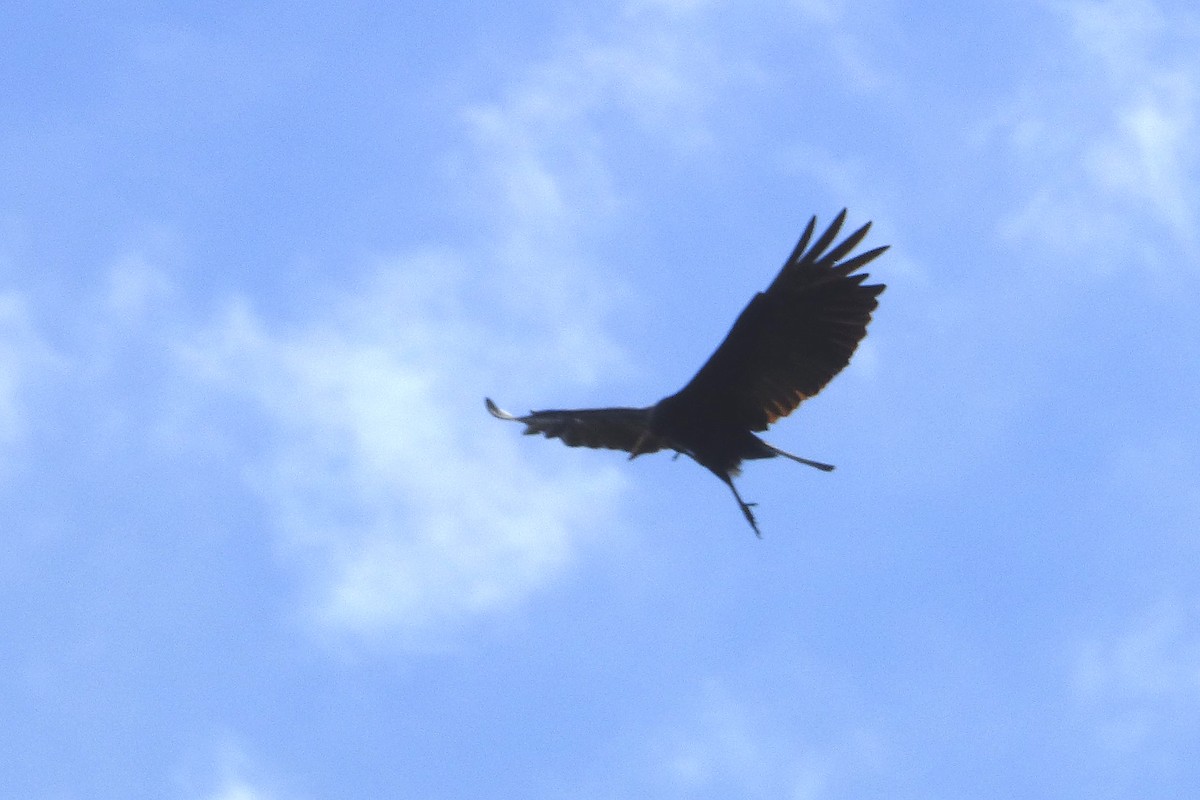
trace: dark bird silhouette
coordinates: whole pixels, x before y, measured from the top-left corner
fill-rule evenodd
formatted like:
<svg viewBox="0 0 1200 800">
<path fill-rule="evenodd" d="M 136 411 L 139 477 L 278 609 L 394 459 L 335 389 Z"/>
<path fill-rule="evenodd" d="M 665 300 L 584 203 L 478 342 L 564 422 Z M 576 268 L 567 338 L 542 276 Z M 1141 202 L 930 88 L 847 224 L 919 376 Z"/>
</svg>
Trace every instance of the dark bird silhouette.
<svg viewBox="0 0 1200 800">
<path fill-rule="evenodd" d="M 817 220 L 812 217 L 794 250 L 770 286 L 751 300 L 717 349 L 686 386 L 650 407 L 536 411 L 520 418 L 500 409 L 486 398 L 487 410 L 497 418 L 525 423 L 524 433 L 561 439 L 566 445 L 621 450 L 630 453 L 629 459 L 662 450 L 685 454 L 712 472 L 731 489 L 743 513 L 757 535 L 761 536 L 750 504 L 743 500 L 733 483 L 743 461 L 781 456 L 829 472 L 834 466 L 796 456 L 767 443 L 755 435 L 817 393 L 846 366 L 864 335 L 885 285 L 864 285 L 867 273 L 854 273 L 888 249 L 885 245 L 846 259 L 871 228 L 869 222 L 829 250 L 845 220 L 845 209 L 809 248 Z"/>
</svg>

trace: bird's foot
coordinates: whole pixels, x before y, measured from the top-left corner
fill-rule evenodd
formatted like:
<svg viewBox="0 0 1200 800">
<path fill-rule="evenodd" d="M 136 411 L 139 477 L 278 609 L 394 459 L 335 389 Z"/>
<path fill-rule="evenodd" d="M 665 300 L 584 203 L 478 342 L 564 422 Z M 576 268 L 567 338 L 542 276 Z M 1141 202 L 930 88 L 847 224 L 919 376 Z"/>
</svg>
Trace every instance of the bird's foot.
<svg viewBox="0 0 1200 800">
<path fill-rule="evenodd" d="M 741 503 L 741 507 L 744 515 L 754 531 L 757 538 L 762 538 L 761 533 L 759 529 L 755 518 L 751 510 L 751 508 L 757 505 L 757 503 Z"/>
</svg>

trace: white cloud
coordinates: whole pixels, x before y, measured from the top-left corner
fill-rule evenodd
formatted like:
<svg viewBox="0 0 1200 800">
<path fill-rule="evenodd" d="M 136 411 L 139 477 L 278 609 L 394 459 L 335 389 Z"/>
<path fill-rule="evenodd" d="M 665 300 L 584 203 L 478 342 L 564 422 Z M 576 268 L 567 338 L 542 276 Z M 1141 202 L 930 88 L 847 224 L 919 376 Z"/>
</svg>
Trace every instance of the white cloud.
<svg viewBox="0 0 1200 800">
<path fill-rule="evenodd" d="M 1112 74 L 1124 80 L 1136 77 L 1151 56 L 1155 40 L 1166 32 L 1169 19 L 1153 0 L 1069 0 L 1051 5 L 1070 22 L 1072 38 L 1079 48 L 1100 60 Z"/>
<path fill-rule="evenodd" d="M 234 780 L 222 786 L 206 800 L 270 800 L 273 796 L 241 780 Z"/>
<path fill-rule="evenodd" d="M 828 768 L 824 755 L 771 731 L 763 719 L 755 719 L 755 713 L 714 684 L 705 688 L 700 705 L 682 724 L 668 732 L 661 743 L 660 771 L 668 784 L 689 794 L 696 792 L 704 794 L 715 789 L 730 790 L 742 797 L 782 797 L 806 800 L 822 796 Z"/>
<path fill-rule="evenodd" d="M 681 16 L 695 13 L 708 6 L 717 4 L 720 0 L 631 0 L 626 5 L 628 11 L 638 13 L 652 9 L 665 11 L 674 15 Z"/>
<path fill-rule="evenodd" d="M 797 698 L 791 697 L 782 705 L 741 698 L 717 680 L 705 682 L 692 702 L 649 739 L 647 782 L 655 787 L 646 793 L 656 796 L 776 798 L 807 800 L 843 794 L 849 784 L 871 783 L 870 776 L 879 773 L 887 756 L 879 736 L 865 729 L 851 727 L 832 735 L 815 733 L 805 725 L 798 731 L 787 719 Z"/>
<path fill-rule="evenodd" d="M 517 426 L 500 424 L 484 413 L 482 395 L 494 392 L 502 403 L 543 396 L 537 389 L 572 382 L 590 383 L 620 367 L 624 356 L 609 340 L 604 319 L 620 289 L 591 268 L 586 244 L 622 204 L 609 163 L 620 155 L 605 126 L 634 122 L 667 137 L 702 137 L 696 109 L 703 105 L 702 77 L 694 67 L 704 50 L 658 28 L 629 25 L 610 39 L 575 43 L 530 69 L 491 102 L 476 103 L 462 112 L 467 138 L 452 151 L 455 185 L 483 224 L 482 243 L 444 244 L 381 262 L 370 285 L 343 292 L 303 325 L 287 326 L 267 320 L 245 300 L 235 300 L 215 324 L 180 348 L 189 374 L 250 400 L 264 415 L 273 444 L 251 472 L 274 514 L 287 551 L 307 568 L 316 615 L 331 631 L 396 632 L 410 646 L 428 646 L 460 622 L 517 605 L 563 570 L 580 544 L 609 520 L 621 485 L 616 461 L 584 467 L 577 454 L 521 440 Z M 146 284 L 134 279 L 119 295 L 138 305 Z"/>
<path fill-rule="evenodd" d="M 801 12 L 809 23 L 820 25 L 826 29 L 827 46 L 849 87 L 861 92 L 873 92 L 887 87 L 893 77 L 872 61 L 862 38 L 858 32 L 860 19 L 864 11 L 860 3 L 847 10 L 844 0 L 792 0 L 792 4 Z M 867 10 L 866 13 L 879 13 L 879 10 Z"/>
<path fill-rule="evenodd" d="M 106 305 L 116 321 L 125 324 L 132 324 L 160 310 L 173 299 L 174 287 L 166 274 L 142 255 L 130 253 L 118 259 L 110 268 L 106 299 Z"/>
<path fill-rule="evenodd" d="M 738 78 L 737 69 L 711 53 L 714 20 L 693 7 L 630 4 L 603 38 L 567 37 L 548 59 L 529 66 L 493 99 L 463 107 L 464 141 L 449 145 L 448 161 L 455 190 L 475 213 L 480 239 L 458 244 L 442 242 L 380 263 L 371 285 L 343 292 L 301 326 L 271 322 L 247 300 L 233 300 L 222 318 L 182 347 L 190 373 L 249 400 L 262 412 L 272 445 L 258 460 L 252 479 L 270 505 L 287 552 L 305 566 L 316 615 L 334 631 L 398 631 L 414 646 L 428 643 L 451 624 L 515 606 L 562 571 L 580 544 L 608 520 L 621 486 L 618 461 L 601 468 L 561 466 L 594 462 L 519 440 L 517 427 L 499 424 L 482 413 L 482 395 L 494 392 L 503 405 L 553 396 L 539 390 L 573 383 L 592 384 L 622 369 L 625 357 L 605 330 L 608 311 L 625 290 L 593 266 L 588 243 L 606 239 L 625 202 L 618 177 L 624 131 L 663 141 L 674 152 L 708 146 L 706 115 L 715 92 Z M 115 270 L 109 305 L 133 314 L 170 292 L 134 261 Z M 798 10 L 826 25 L 835 8 Z M 553 472 L 530 459 L 557 459 Z"/>
<path fill-rule="evenodd" d="M 211 332 L 192 343 L 187 355 L 193 369 L 256 401 L 273 425 L 274 450 L 253 478 L 278 518 L 288 552 L 305 565 L 312 580 L 317 616 L 334 631 L 401 630 L 409 644 L 431 644 L 435 630 L 466 617 L 507 608 L 544 584 L 566 564 L 581 535 L 605 522 L 619 484 L 612 471 L 564 468 L 553 474 L 525 462 L 514 437 L 519 428 L 497 424 L 483 410 L 481 380 L 503 366 L 490 361 L 486 333 L 460 305 L 463 277 L 446 258 L 425 256 L 383 267 L 376 282 L 362 294 L 335 302 L 331 314 L 297 331 L 273 331 L 248 307 L 235 304 Z"/>
<path fill-rule="evenodd" d="M 2 295 L 0 299 L 0 442 L 12 439 L 21 424 L 21 414 L 18 408 L 17 395 L 22 376 L 21 371 L 23 356 L 21 352 L 20 340 L 25 338 L 24 331 L 28 326 L 22 305 L 18 299 L 11 295 Z"/>
<path fill-rule="evenodd" d="M 232 742 L 225 742 L 218 747 L 215 755 L 204 756 L 203 764 L 187 765 L 176 776 L 181 794 L 201 800 L 278 800 L 296 795 L 281 791 L 276 782 L 264 778 L 264 770 L 248 754 L 244 748 Z"/>
<path fill-rule="evenodd" d="M 1197 196 L 1200 180 L 1200 27 L 1189 10 L 1167 9 L 1148 0 L 1079 0 L 1052 5 L 1064 21 L 1067 37 L 1061 62 L 1036 65 L 1036 73 L 1021 98 L 1002 113 L 1001 129 L 1029 184 L 1029 200 L 1001 224 L 1002 233 L 1015 239 L 1033 238 L 1060 251 L 1107 253 L 1101 268 L 1132 260 L 1151 262 L 1171 259 L 1144 246 L 1146 224 L 1160 226 L 1184 252 L 1196 254 Z"/>
<path fill-rule="evenodd" d="M 702 30 L 702 19 L 676 8 L 683 17 L 661 14 L 661 4 L 630 6 L 611 36 L 595 38 L 566 37 L 550 58 L 532 65 L 497 98 L 468 106 L 462 111 L 472 139 L 469 151 L 462 155 L 461 182 L 478 190 L 495 228 L 506 231 L 510 248 L 536 234 L 540 244 L 570 241 L 583 232 L 592 231 L 621 206 L 611 165 L 621 159 L 620 132 L 632 126 L 678 150 L 689 151 L 705 147 L 711 137 L 704 115 L 717 91 L 734 79 L 709 49 L 715 44 Z"/>
<path fill-rule="evenodd" d="M 1135 750 L 1162 739 L 1195 730 L 1200 724 L 1200 605 L 1173 600 L 1161 602 L 1141 615 L 1124 629 L 1109 636 L 1094 638 L 1079 648 L 1074 675 L 1075 690 L 1081 703 L 1096 715 L 1099 739 L 1105 746 L 1118 751 Z"/>
<path fill-rule="evenodd" d="M 1181 78 L 1178 86 L 1161 88 L 1150 96 L 1131 100 L 1117 111 L 1113 130 L 1108 137 L 1093 144 L 1083 153 L 1085 170 L 1103 190 L 1153 208 L 1176 235 L 1189 242 L 1193 237 L 1192 223 L 1196 215 L 1194 192 L 1196 188 L 1196 112 L 1192 85 Z"/>
<path fill-rule="evenodd" d="M 35 329 L 25 299 L 17 293 L 0 293 L 0 445 L 16 441 L 28 426 L 28 412 L 21 397 L 33 379 L 34 373 L 58 360 Z"/>
</svg>

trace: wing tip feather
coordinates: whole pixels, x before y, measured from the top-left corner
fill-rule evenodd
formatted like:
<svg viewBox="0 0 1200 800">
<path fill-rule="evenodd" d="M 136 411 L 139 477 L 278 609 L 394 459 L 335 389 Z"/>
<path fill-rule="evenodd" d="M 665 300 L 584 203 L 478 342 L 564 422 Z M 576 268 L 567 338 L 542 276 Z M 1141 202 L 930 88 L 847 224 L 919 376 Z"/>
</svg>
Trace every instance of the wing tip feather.
<svg viewBox="0 0 1200 800">
<path fill-rule="evenodd" d="M 518 419 L 513 415 L 501 409 L 489 398 L 485 397 L 485 401 L 487 409 L 492 416 L 499 419 L 513 421 L 518 421 Z"/>
</svg>

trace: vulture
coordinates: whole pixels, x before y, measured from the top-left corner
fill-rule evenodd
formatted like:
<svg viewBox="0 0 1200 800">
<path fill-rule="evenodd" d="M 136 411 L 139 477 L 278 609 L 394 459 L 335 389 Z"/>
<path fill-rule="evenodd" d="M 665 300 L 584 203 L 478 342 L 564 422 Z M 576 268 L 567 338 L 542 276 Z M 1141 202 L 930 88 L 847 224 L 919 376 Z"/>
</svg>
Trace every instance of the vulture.
<svg viewBox="0 0 1200 800">
<path fill-rule="evenodd" d="M 525 424 L 524 433 L 561 439 L 566 445 L 626 451 L 630 458 L 665 450 L 687 455 L 727 485 L 756 535 L 762 537 L 750 503 L 744 501 L 733 482 L 745 460 L 782 457 L 828 472 L 834 466 L 793 455 L 755 436 L 819 391 L 847 365 L 864 335 L 885 285 L 865 284 L 868 274 L 857 271 L 889 249 L 885 245 L 850 257 L 871 228 L 869 222 L 832 247 L 845 221 L 845 209 L 814 242 L 817 219 L 813 216 L 773 282 L 749 302 L 717 349 L 682 389 L 650 406 L 536 411 L 519 417 L 502 410 L 489 398 L 485 398 L 487 410 L 495 417 Z"/>
</svg>

